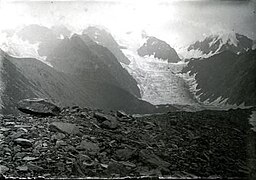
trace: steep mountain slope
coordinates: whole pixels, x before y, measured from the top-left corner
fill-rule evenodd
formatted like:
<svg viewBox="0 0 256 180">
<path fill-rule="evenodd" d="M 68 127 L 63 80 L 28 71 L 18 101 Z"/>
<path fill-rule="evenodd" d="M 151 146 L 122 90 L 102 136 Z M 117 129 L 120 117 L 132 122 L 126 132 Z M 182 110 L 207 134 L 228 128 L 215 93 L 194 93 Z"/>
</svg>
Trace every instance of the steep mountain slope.
<svg viewBox="0 0 256 180">
<path fill-rule="evenodd" d="M 60 42 L 58 46 L 52 50 L 52 54 L 48 55 L 47 60 L 52 64 L 54 68 L 62 72 L 66 73 L 70 73 L 84 78 L 91 81 L 96 81 L 100 83 L 105 83 L 114 85 L 128 91 L 134 95 L 140 97 L 139 89 L 136 82 L 132 77 L 120 64 L 115 56 L 106 48 L 93 42 L 87 35 L 80 36 L 75 34 L 70 38 L 66 38 Z"/>
<path fill-rule="evenodd" d="M 130 60 L 124 55 L 120 49 L 120 47 L 111 34 L 106 31 L 106 30 L 91 26 L 84 30 L 83 33 L 84 34 L 88 35 L 92 40 L 103 46 L 107 48 L 114 54 L 118 61 L 123 63 L 125 64 L 129 64 L 130 62 Z"/>
<path fill-rule="evenodd" d="M 1 51 L 1 74 L 0 73 L 1 81 L 1 114 L 18 114 L 16 107 L 18 101 L 25 98 L 36 98 L 34 97 L 46 98 L 62 106 L 67 106 L 78 105 L 84 107 L 98 108 L 106 110 L 122 110 L 128 113 L 149 113 L 162 112 L 172 109 L 163 108 L 159 109 L 147 102 L 138 99 L 127 91 L 115 85 L 98 81 L 84 77 L 75 76 L 56 71 L 55 69 L 45 64 L 38 60 L 30 58 L 14 58 Z"/>
<path fill-rule="evenodd" d="M 239 105 L 243 103 L 246 105 L 256 105 L 256 60 L 256 50 L 251 50 L 239 55 L 229 51 L 225 51 L 211 57 L 203 59 L 199 59 L 189 62 L 187 66 L 183 70 L 183 72 L 187 73 L 191 76 L 194 76 L 195 83 L 194 84 L 195 95 L 198 97 L 201 102 L 209 103 L 217 101 L 229 104 L 234 104 Z"/>
<path fill-rule="evenodd" d="M 165 60 L 168 60 L 168 62 L 173 63 L 180 61 L 180 59 L 176 52 L 170 45 L 165 42 L 161 40 L 156 38 L 157 37 L 148 36 L 146 41 L 137 51 L 139 55 L 143 57 L 147 55 L 149 56 L 153 55 L 156 59 L 157 58 Z"/>
<path fill-rule="evenodd" d="M 226 33 L 224 34 L 212 35 L 208 37 L 201 41 L 197 41 L 193 44 L 188 47 L 187 50 L 193 54 L 193 53 L 198 55 L 201 54 L 201 56 L 210 56 L 224 51 L 227 50 L 231 51 L 236 54 L 244 53 L 245 52 L 252 48 L 253 44 L 253 40 L 252 40 L 245 36 L 237 33 Z"/>
</svg>

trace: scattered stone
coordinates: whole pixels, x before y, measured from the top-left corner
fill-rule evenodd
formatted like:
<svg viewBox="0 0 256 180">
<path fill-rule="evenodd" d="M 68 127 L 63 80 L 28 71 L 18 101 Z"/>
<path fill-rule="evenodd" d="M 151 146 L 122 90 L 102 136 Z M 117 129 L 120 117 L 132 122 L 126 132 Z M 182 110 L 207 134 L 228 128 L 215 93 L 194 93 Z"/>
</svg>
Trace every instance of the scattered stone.
<svg viewBox="0 0 256 180">
<path fill-rule="evenodd" d="M 52 141 L 57 140 L 61 140 L 65 138 L 66 137 L 65 134 L 61 133 L 59 133 L 52 135 L 51 138 Z"/>
<path fill-rule="evenodd" d="M 80 126 L 75 125 L 77 124 L 68 123 L 58 122 L 54 122 L 49 125 L 49 130 L 54 132 L 58 131 L 63 133 L 72 134 L 78 134 L 82 133 L 80 131 Z"/>
<path fill-rule="evenodd" d="M 107 170 L 110 175 L 117 175 L 124 176 L 128 173 L 128 169 L 126 169 L 126 168 L 123 164 L 116 162 L 112 162 L 108 165 Z"/>
<path fill-rule="evenodd" d="M 115 156 L 117 159 L 118 160 L 123 160 L 125 161 L 130 159 L 134 154 L 135 153 L 134 150 L 128 149 L 130 148 L 126 148 L 124 149 L 120 149 L 116 150 L 115 154 L 117 155 Z"/>
<path fill-rule="evenodd" d="M 97 120 L 102 124 L 100 125 L 104 128 L 111 129 L 116 129 L 118 126 L 118 122 L 116 118 L 116 117 L 109 115 L 98 112 L 96 112 L 95 114 L 94 112 L 94 117 L 98 119 Z"/>
<path fill-rule="evenodd" d="M 56 142 L 56 148 L 58 148 L 62 146 L 66 146 L 67 144 L 65 141 L 59 140 Z"/>
<path fill-rule="evenodd" d="M 40 116 L 49 116 L 58 115 L 61 111 L 59 107 L 52 103 L 44 99 L 36 98 L 32 98 L 34 99 L 25 99 L 18 102 L 18 109 L 22 112 L 28 114 Z"/>
<path fill-rule="evenodd" d="M 146 163 L 150 164 L 154 166 L 159 167 L 168 168 L 171 164 L 163 160 L 152 152 L 148 151 L 150 150 L 142 149 L 144 150 L 141 150 L 139 154 L 141 159 Z"/>
<path fill-rule="evenodd" d="M 90 142 L 86 140 L 82 140 L 84 141 L 81 141 L 80 145 L 77 146 L 76 149 L 81 150 L 85 150 L 89 152 L 97 153 L 100 149 L 98 145 L 98 144 Z"/>
<path fill-rule="evenodd" d="M 120 111 L 116 111 L 116 113 L 117 117 L 121 118 L 125 118 L 123 117 L 128 118 L 128 116 L 125 112 L 118 110 Z"/>
<path fill-rule="evenodd" d="M 28 161 L 27 166 L 29 170 L 39 172 L 44 170 L 45 169 L 41 167 L 30 162 L 29 163 Z"/>
<path fill-rule="evenodd" d="M 24 165 L 23 166 L 19 166 L 15 168 L 19 171 L 24 171 L 22 172 L 27 171 L 28 171 L 28 166 Z"/>
<path fill-rule="evenodd" d="M 22 159 L 25 161 L 33 161 L 39 159 L 37 157 L 33 157 L 27 156 Z"/>
<path fill-rule="evenodd" d="M 7 166 L 1 165 L 0 166 L 0 174 L 4 174 L 5 172 L 9 171 L 9 168 Z"/>
<path fill-rule="evenodd" d="M 31 140 L 20 138 L 18 138 L 14 140 L 15 142 L 16 143 L 21 146 L 24 147 L 31 147 L 33 145 Z"/>
</svg>

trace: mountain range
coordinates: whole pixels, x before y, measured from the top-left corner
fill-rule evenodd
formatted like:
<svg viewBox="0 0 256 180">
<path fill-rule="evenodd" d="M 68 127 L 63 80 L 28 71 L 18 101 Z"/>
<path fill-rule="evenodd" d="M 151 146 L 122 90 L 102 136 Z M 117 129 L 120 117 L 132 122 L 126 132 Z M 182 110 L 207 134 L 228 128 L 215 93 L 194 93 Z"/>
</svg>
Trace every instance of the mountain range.
<svg viewBox="0 0 256 180">
<path fill-rule="evenodd" d="M 12 34 L 22 39 L 18 42 L 27 42 L 23 45 L 33 49 L 34 56 L 27 58 L 20 56 L 26 48 L 20 48 L 21 44 L 11 47 L 16 43 L 5 44 L 5 51 L 1 51 L 1 69 L 0 73 L 1 83 L 1 106 L 3 114 L 18 113 L 15 105 L 20 99 L 39 97 L 49 99 L 58 104 L 65 106 L 72 105 L 85 106 L 107 110 L 122 110 L 128 113 L 149 113 L 175 111 L 187 105 L 198 107 L 208 104 L 221 105 L 219 104 L 255 106 L 256 102 L 255 63 L 255 50 L 252 50 L 252 40 L 243 35 L 237 34 L 207 37 L 204 41 L 199 41 L 189 46 L 188 51 L 197 51 L 201 53 L 200 58 L 180 59 L 176 51 L 168 43 L 153 36 L 146 36 L 145 42 L 139 48 L 123 49 L 106 29 L 95 27 L 88 27 L 80 34 L 73 34 L 64 26 L 45 27 L 38 25 L 30 25 Z"/>
</svg>

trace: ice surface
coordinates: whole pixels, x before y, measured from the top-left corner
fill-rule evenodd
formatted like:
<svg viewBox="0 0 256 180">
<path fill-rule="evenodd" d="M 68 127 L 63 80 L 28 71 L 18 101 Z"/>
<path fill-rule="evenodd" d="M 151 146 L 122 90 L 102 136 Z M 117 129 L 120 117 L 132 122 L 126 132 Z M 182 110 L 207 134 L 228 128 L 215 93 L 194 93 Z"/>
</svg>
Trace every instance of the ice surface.
<svg viewBox="0 0 256 180">
<path fill-rule="evenodd" d="M 189 105 L 196 104 L 196 101 L 191 97 L 193 97 L 189 91 L 183 79 L 176 74 L 181 71 L 186 64 L 181 62 L 179 63 L 169 63 L 163 60 L 152 57 L 154 56 L 140 57 L 135 51 L 128 49 L 124 49 L 123 51 L 126 56 L 130 59 L 131 63 L 128 65 L 122 64 L 124 68 L 126 68 L 129 73 L 135 78 L 141 91 L 142 99 L 151 103 L 155 105 L 162 104 L 172 104 Z"/>
</svg>

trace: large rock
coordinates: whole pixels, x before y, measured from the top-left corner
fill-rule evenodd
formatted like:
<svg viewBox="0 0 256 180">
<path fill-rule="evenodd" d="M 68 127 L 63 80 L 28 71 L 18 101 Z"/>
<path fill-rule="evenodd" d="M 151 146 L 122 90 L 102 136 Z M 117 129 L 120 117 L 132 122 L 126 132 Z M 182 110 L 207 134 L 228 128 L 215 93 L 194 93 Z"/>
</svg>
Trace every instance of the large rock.
<svg viewBox="0 0 256 180">
<path fill-rule="evenodd" d="M 34 98 L 30 99 L 25 99 L 18 102 L 18 108 L 21 112 L 34 115 L 43 116 L 49 116 L 58 115 L 60 112 L 60 108 L 54 104 L 44 99 L 37 98 Z"/>
<path fill-rule="evenodd" d="M 118 121 L 116 117 L 106 114 L 100 113 L 101 112 L 96 112 L 94 115 L 95 119 L 96 117 L 98 121 L 101 122 L 101 126 L 104 128 L 111 129 L 116 129 L 118 126 Z"/>
<path fill-rule="evenodd" d="M 140 151 L 139 155 L 140 157 L 143 161 L 144 162 L 151 165 L 155 167 L 166 168 L 168 168 L 171 164 L 163 160 L 152 152 L 151 152 L 148 150 L 144 149 Z"/>
<path fill-rule="evenodd" d="M 80 134 L 80 126 L 75 125 L 77 124 L 68 123 L 58 122 L 54 122 L 49 125 L 49 130 L 52 131 L 58 132 L 58 131 L 63 133 L 72 134 Z"/>
</svg>

